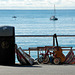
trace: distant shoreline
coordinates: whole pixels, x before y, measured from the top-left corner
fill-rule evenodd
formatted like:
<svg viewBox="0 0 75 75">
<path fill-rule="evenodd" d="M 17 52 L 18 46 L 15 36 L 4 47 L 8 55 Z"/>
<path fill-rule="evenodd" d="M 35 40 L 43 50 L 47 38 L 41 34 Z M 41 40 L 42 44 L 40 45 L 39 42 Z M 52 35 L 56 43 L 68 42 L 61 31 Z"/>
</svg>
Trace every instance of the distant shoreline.
<svg viewBox="0 0 75 75">
<path fill-rule="evenodd" d="M 0 11 L 5 10 L 9 10 L 7 11 L 11 10 L 15 10 L 20 11 L 20 10 L 25 11 L 39 11 L 42 10 L 40 11 L 48 10 L 46 11 L 50 10 L 48 11 L 53 10 L 55 9 L 52 9 L 0 9 Z M 56 9 L 57 10 L 75 10 L 75 9 Z"/>
</svg>

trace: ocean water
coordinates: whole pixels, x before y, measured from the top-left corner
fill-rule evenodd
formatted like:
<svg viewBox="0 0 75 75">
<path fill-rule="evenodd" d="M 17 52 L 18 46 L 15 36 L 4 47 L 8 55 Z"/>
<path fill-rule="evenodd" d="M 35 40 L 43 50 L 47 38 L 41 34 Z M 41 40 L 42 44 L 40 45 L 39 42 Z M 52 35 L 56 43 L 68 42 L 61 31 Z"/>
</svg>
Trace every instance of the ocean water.
<svg viewBox="0 0 75 75">
<path fill-rule="evenodd" d="M 56 16 L 58 19 L 58 21 L 50 21 L 50 17 L 54 15 L 54 11 L 52 10 L 0 10 L 0 26 L 14 26 L 15 28 L 15 35 L 53 35 L 55 33 L 58 35 L 75 35 L 75 10 L 56 10 Z M 51 37 L 18 37 L 14 38 L 16 39 L 15 43 L 19 46 L 17 47 L 21 47 L 23 49 L 28 49 L 29 47 L 48 46 L 52 46 L 53 44 L 53 38 Z M 75 48 L 75 37 L 58 37 L 58 40 L 59 46 L 66 46 Z M 32 53 L 31 51 L 31 56 L 35 59 L 37 55 L 37 53 L 33 51 Z M 15 16 L 17 17 L 16 19 L 11 17 Z M 65 56 L 68 52 L 66 52 L 68 51 L 64 52 Z M 14 61 L 18 62 L 16 57 L 15 55 L 16 60 Z"/>
</svg>

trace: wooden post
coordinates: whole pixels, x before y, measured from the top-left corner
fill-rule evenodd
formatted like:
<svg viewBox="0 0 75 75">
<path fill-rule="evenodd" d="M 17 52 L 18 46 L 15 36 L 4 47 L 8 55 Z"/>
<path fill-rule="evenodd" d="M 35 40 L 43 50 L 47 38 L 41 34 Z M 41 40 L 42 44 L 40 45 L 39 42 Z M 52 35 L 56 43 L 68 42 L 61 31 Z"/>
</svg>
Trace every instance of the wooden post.
<svg viewBox="0 0 75 75">
<path fill-rule="evenodd" d="M 71 49 L 72 51 L 72 46 Z"/>
<path fill-rule="evenodd" d="M 46 47 L 45 49 L 45 54 L 46 52 Z"/>
<path fill-rule="evenodd" d="M 30 47 L 29 49 L 29 56 L 30 54 Z"/>
<path fill-rule="evenodd" d="M 39 61 L 39 49 L 38 47 L 37 51 L 38 63 Z"/>
<path fill-rule="evenodd" d="M 53 46 L 55 46 L 55 38 L 53 34 Z"/>
<path fill-rule="evenodd" d="M 29 51 L 29 56 L 30 54 L 30 49 Z"/>
</svg>

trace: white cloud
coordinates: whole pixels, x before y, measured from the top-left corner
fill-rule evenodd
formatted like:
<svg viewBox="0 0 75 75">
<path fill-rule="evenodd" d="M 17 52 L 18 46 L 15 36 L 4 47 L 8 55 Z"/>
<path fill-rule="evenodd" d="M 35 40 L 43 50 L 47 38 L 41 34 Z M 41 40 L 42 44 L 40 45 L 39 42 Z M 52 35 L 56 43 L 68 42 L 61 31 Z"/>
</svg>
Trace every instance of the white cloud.
<svg viewBox="0 0 75 75">
<path fill-rule="evenodd" d="M 49 0 L 47 1 L 53 4 L 61 3 L 59 2 L 62 0 Z"/>
<path fill-rule="evenodd" d="M 60 9 L 63 8 L 75 8 L 75 0 L 0 0 L 0 9 L 8 9 L 6 8 L 13 9 L 50 9 L 54 8 L 53 5 L 55 4 L 57 9 L 60 8 Z"/>
<path fill-rule="evenodd" d="M 68 0 L 73 3 L 74 2 L 75 4 L 75 0 Z"/>
</svg>

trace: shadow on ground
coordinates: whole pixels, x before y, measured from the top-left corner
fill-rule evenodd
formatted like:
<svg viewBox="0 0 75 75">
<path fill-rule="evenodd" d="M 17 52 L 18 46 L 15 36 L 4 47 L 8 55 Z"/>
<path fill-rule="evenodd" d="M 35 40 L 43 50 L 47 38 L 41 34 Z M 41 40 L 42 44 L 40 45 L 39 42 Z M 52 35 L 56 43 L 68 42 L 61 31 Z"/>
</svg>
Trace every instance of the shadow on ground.
<svg viewBox="0 0 75 75">
<path fill-rule="evenodd" d="M 41 68 L 42 66 L 37 64 L 33 65 L 26 65 L 17 64 L 13 65 L 12 66 L 10 65 L 0 65 L 1 66 L 13 67 L 32 67 L 35 68 L 33 67 Z"/>
<path fill-rule="evenodd" d="M 37 64 L 33 65 L 26 65 L 16 64 L 12 67 L 36 67 L 41 68 L 41 66 L 39 65 L 35 65 Z"/>
<path fill-rule="evenodd" d="M 47 66 L 59 66 L 57 67 L 62 66 L 75 66 L 75 64 L 62 64 L 58 65 L 50 64 L 44 64 L 38 65 L 40 64 L 28 65 L 23 65 L 16 63 L 16 64 L 12 66 L 10 65 L 1 65 L 1 66 L 14 67 L 31 67 L 36 68 L 34 67 L 38 68 L 42 68 L 42 65 Z"/>
</svg>

